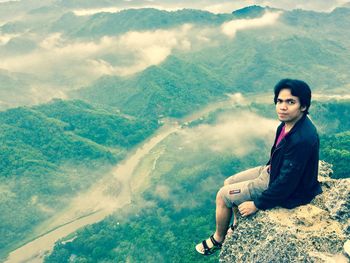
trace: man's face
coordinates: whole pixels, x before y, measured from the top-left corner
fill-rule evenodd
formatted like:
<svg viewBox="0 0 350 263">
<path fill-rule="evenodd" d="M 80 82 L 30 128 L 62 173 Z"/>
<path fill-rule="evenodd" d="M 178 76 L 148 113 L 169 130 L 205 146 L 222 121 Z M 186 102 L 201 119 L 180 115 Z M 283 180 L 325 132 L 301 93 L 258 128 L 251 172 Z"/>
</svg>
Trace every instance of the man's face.
<svg viewBox="0 0 350 263">
<path fill-rule="evenodd" d="M 292 95 L 290 89 L 282 89 L 277 97 L 276 110 L 279 120 L 286 123 L 286 124 L 290 124 L 294 125 L 294 123 L 298 121 L 302 116 L 306 108 L 301 106 L 300 102 L 298 97 Z"/>
</svg>

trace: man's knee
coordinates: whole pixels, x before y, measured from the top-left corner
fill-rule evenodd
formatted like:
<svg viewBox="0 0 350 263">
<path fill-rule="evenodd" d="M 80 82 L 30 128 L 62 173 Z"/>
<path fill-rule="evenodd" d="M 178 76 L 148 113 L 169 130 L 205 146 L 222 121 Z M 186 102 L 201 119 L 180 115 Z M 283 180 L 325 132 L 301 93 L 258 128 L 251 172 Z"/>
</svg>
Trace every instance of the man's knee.
<svg viewBox="0 0 350 263">
<path fill-rule="evenodd" d="M 224 180 L 224 186 L 226 186 L 230 184 L 230 182 L 228 178 Z"/>
<path fill-rule="evenodd" d="M 223 205 L 227 206 L 227 205 L 224 195 L 224 187 L 223 187 L 217 192 L 216 199 L 216 204 L 221 206 L 225 206 Z"/>
</svg>

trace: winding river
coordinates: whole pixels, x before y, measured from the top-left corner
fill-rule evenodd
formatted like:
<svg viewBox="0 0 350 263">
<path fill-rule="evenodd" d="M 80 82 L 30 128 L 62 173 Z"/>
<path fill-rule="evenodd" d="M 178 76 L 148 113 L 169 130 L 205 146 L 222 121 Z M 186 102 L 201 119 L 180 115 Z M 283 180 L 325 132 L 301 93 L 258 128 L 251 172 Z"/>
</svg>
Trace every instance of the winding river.
<svg viewBox="0 0 350 263">
<path fill-rule="evenodd" d="M 31 262 L 43 262 L 44 255 L 51 251 L 56 241 L 72 233 L 80 228 L 89 224 L 95 223 L 103 219 L 117 209 L 123 207 L 131 202 L 131 192 L 129 183 L 132 178 L 133 180 L 133 171 L 142 158 L 144 158 L 150 151 L 154 147 L 161 141 L 173 132 L 177 131 L 180 127 L 176 122 L 171 125 L 165 125 L 150 139 L 140 146 L 113 170 L 113 176 L 119 183 L 121 190 L 116 197 L 110 197 L 111 201 L 107 202 L 108 206 L 98 208 L 98 210 L 59 226 L 52 230 L 40 236 L 34 240 L 11 252 L 6 262 L 8 263 Z M 97 200 L 96 195 L 100 189 L 98 187 L 92 189 L 72 201 L 72 211 L 81 200 L 86 200 L 86 196 L 92 196 Z M 90 206 L 94 206 L 96 204 L 89 202 Z M 106 202 L 98 202 L 102 204 Z"/>
</svg>

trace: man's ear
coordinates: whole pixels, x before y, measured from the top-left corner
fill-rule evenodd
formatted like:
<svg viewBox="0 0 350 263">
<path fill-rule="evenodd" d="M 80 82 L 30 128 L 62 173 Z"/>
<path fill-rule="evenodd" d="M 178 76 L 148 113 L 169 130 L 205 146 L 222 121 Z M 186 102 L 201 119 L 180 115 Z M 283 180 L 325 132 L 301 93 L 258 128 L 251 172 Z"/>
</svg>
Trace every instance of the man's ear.
<svg viewBox="0 0 350 263">
<path fill-rule="evenodd" d="M 301 106 L 301 108 L 300 108 L 303 113 L 306 109 L 306 106 Z"/>
</svg>

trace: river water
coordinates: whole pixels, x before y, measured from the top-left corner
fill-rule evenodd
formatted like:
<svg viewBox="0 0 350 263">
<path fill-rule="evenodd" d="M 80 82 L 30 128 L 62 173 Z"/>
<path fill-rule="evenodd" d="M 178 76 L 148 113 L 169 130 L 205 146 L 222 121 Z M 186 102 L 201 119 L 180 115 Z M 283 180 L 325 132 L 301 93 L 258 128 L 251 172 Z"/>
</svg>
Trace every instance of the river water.
<svg viewBox="0 0 350 263">
<path fill-rule="evenodd" d="M 6 262 L 8 263 L 33 262 L 43 262 L 44 255 L 51 251 L 56 241 L 62 238 L 84 226 L 100 221 L 117 209 L 123 207 L 131 202 L 131 194 L 129 182 L 132 179 L 133 171 L 142 158 L 146 156 L 150 151 L 155 146 L 166 137 L 180 128 L 176 123 L 172 125 L 166 125 L 159 130 L 154 136 L 138 148 L 125 160 L 115 167 L 113 174 L 114 178 L 117 179 L 121 186 L 121 190 L 116 197 L 110 197 L 110 200 L 103 200 L 108 202 L 102 202 L 96 195 L 101 193 L 100 188 L 94 188 L 72 201 L 72 208 L 67 210 L 74 210 L 78 205 L 82 205 L 81 200 L 90 200 L 89 196 L 100 202 L 98 203 L 109 204 L 104 207 L 98 207 L 96 211 L 80 218 L 60 226 L 53 230 L 41 236 L 19 248 L 11 252 Z M 97 208 L 94 203 L 89 202 L 89 206 Z M 88 210 L 88 206 L 83 209 Z"/>
</svg>

